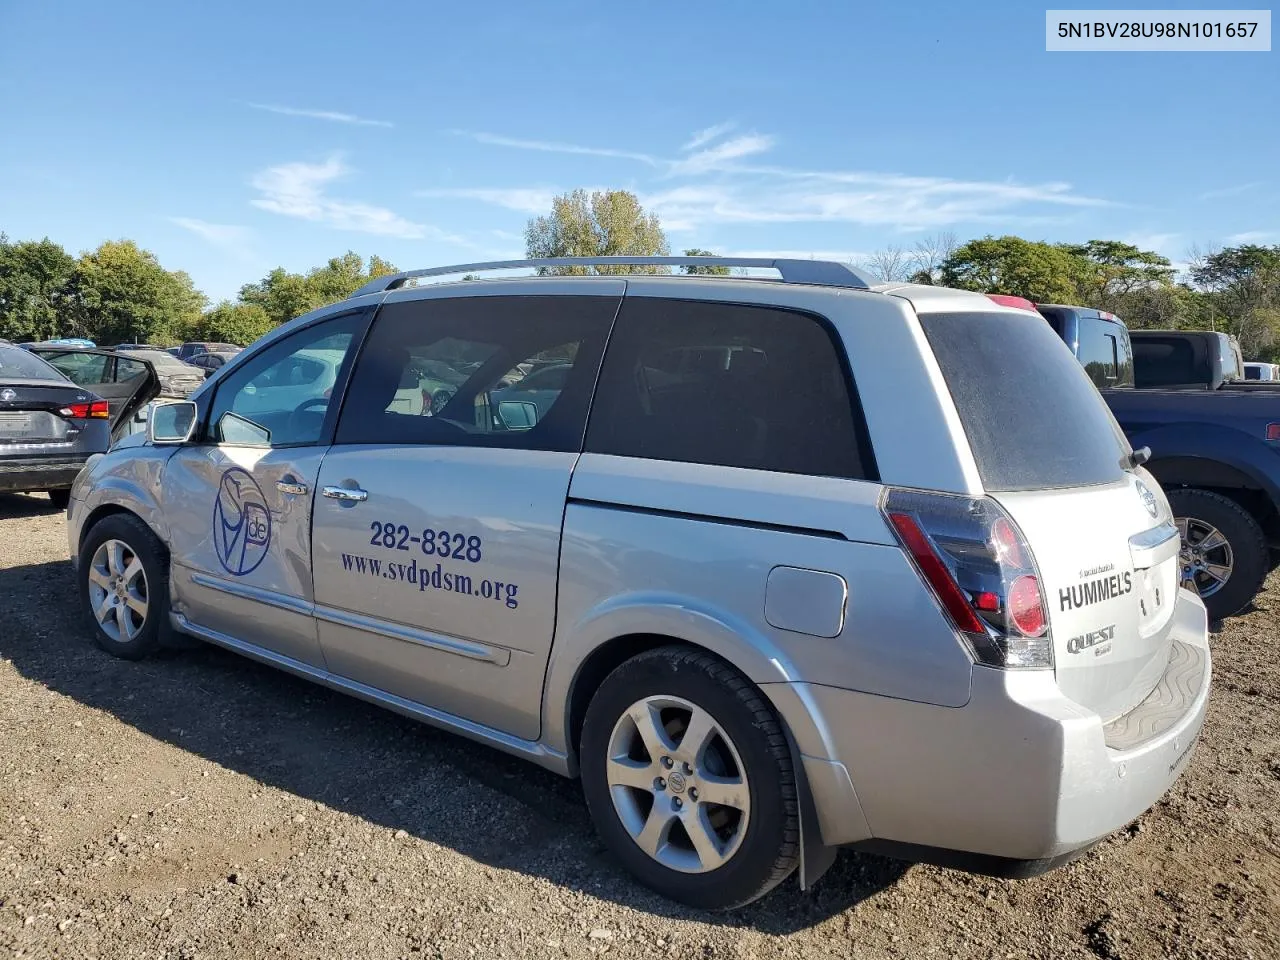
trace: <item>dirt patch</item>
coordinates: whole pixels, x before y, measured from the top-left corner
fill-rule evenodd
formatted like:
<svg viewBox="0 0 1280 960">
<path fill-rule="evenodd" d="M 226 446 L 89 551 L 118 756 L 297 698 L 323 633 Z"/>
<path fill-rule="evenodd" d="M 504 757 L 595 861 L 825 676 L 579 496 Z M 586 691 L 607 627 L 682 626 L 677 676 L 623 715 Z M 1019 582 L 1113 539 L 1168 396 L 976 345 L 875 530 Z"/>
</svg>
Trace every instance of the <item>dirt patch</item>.
<svg viewBox="0 0 1280 960">
<path fill-rule="evenodd" d="M 596 843 L 577 786 L 517 761 L 208 647 L 129 665 L 97 652 L 77 614 L 62 517 L 39 498 L 0 498 L 0 956 L 421 958 L 614 956 L 728 958 L 822 957 L 1275 958 L 1280 933 L 1280 582 L 1273 578 L 1252 612 L 1229 621 L 1213 638 L 1216 682 L 1203 739 L 1184 777 L 1154 810 L 1066 869 L 1031 881 L 1006 882 L 846 853 L 814 891 L 801 894 L 794 880 L 750 908 L 712 917 L 683 910 L 636 887 Z"/>
</svg>

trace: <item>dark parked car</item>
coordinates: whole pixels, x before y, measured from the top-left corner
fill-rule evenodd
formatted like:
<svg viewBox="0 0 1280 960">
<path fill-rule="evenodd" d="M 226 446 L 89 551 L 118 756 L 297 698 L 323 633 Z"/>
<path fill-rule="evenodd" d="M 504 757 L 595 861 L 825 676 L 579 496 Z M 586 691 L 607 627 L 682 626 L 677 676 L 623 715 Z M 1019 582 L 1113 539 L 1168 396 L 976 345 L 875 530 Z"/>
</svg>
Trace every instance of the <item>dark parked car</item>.
<svg viewBox="0 0 1280 960">
<path fill-rule="evenodd" d="M 1164 488 L 1183 538 L 1181 558 L 1184 582 L 1198 590 L 1211 616 L 1216 619 L 1238 612 L 1251 602 L 1280 553 L 1280 390 L 1269 384 L 1239 382 L 1238 355 L 1231 340 L 1223 334 L 1171 331 L 1129 331 L 1118 317 L 1093 309 L 1041 304 L 1039 309 L 1084 365 L 1134 449 L 1149 447 L 1152 456 L 1146 466 Z"/>
<path fill-rule="evenodd" d="M 65 508 L 73 480 L 89 456 L 107 451 L 117 427 L 158 393 L 158 380 L 150 363 L 140 363 L 141 375 L 126 383 L 77 384 L 36 353 L 8 344 L 0 344 L 0 491 L 46 491 L 55 505 Z M 92 357 L 97 351 L 78 351 L 74 354 Z"/>
<path fill-rule="evenodd" d="M 194 355 L 187 362 L 193 366 L 197 367 L 204 371 L 204 377 L 206 378 L 218 370 L 238 354 L 240 350 L 228 350 L 224 351 L 213 351 Z"/>
<path fill-rule="evenodd" d="M 227 351 L 237 351 L 241 348 L 233 344 L 214 342 L 192 341 L 183 343 L 178 349 L 177 357 L 185 361 L 196 355 L 203 353 Z"/>
<path fill-rule="evenodd" d="M 203 382 L 204 374 L 200 369 L 180 361 L 164 351 L 129 351 L 122 354 L 114 350 L 97 350 L 56 348 L 37 346 L 29 349 L 56 367 L 75 383 L 83 385 L 97 384 L 127 385 L 143 375 L 148 366 L 159 380 L 159 395 L 184 398 Z M 128 392 L 126 386 L 118 386 L 118 392 Z"/>
</svg>

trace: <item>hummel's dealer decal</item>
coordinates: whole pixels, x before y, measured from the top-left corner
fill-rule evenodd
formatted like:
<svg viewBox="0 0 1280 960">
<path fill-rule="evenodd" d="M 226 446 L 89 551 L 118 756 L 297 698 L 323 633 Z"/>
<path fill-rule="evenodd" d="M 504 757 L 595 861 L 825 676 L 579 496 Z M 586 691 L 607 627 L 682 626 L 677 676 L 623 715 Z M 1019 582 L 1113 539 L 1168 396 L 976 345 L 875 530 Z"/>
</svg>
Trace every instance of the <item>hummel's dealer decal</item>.
<svg viewBox="0 0 1280 960">
<path fill-rule="evenodd" d="M 1086 580 L 1076 585 L 1059 590 L 1060 607 L 1063 611 L 1082 608 L 1102 601 L 1120 597 L 1132 591 L 1132 573 L 1127 571 Z"/>
</svg>

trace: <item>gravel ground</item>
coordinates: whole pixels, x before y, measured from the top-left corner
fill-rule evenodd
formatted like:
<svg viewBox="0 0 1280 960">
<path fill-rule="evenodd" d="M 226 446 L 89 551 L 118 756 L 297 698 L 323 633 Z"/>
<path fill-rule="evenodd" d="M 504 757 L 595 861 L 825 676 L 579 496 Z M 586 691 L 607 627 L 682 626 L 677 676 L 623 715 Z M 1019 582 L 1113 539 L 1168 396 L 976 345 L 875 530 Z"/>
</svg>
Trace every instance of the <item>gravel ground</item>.
<svg viewBox="0 0 1280 960">
<path fill-rule="evenodd" d="M 610 860 L 593 835 L 577 786 L 522 763 L 212 648 L 172 653 L 137 665 L 97 652 L 79 618 L 65 550 L 64 520 L 42 497 L 0 497 L 0 957 L 325 957 L 410 958 L 635 956 L 640 957 L 1201 957 L 1260 958 L 1280 956 L 1280 681 L 1276 579 L 1249 614 L 1233 619 L 1215 636 L 1216 678 L 1205 735 L 1186 774 L 1156 809 L 1075 864 L 1035 881 L 1007 882 L 846 853 L 813 892 L 801 894 L 794 880 L 750 908 L 710 917 L 676 907 L 636 887 Z"/>
</svg>

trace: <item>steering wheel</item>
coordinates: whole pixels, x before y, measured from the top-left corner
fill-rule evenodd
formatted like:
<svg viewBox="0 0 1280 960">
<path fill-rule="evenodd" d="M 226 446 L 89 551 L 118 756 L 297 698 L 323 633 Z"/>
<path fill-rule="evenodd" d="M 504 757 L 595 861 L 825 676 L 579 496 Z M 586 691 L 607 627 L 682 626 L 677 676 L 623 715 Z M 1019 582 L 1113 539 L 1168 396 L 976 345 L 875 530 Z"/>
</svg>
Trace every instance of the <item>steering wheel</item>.
<svg viewBox="0 0 1280 960">
<path fill-rule="evenodd" d="M 311 408 L 318 407 L 327 408 L 329 397 L 312 397 L 299 404 L 290 415 L 289 426 L 290 433 L 295 435 L 303 433 L 305 429 L 305 423 L 302 418 L 303 414 Z"/>
</svg>

